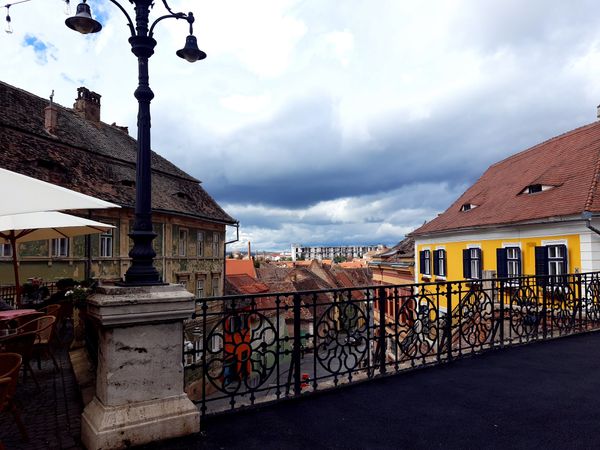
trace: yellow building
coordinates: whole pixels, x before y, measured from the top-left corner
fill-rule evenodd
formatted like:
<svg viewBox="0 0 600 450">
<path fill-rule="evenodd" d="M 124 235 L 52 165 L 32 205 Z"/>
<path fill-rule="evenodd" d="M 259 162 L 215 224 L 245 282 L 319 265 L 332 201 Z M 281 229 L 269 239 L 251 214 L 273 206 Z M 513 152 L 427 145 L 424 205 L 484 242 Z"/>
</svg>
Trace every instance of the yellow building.
<svg viewBox="0 0 600 450">
<path fill-rule="evenodd" d="M 443 213 L 413 232 L 417 268 L 415 275 L 415 282 L 429 282 L 534 275 L 554 275 L 600 271 L 600 197 L 598 182 L 600 175 L 600 122 L 596 122 L 551 139 L 492 165 L 481 177 Z"/>
</svg>

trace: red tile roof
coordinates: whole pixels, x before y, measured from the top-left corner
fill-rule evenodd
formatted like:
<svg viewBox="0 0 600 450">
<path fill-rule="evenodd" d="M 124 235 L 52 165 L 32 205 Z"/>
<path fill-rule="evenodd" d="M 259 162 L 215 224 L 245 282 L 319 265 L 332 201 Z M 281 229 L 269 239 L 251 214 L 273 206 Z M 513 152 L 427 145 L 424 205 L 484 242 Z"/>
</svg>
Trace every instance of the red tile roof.
<svg viewBox="0 0 600 450">
<path fill-rule="evenodd" d="M 356 259 L 358 260 L 356 260 L 341 262 L 338 264 L 340 267 L 348 269 L 353 268 L 359 268 L 366 267 L 367 265 L 366 261 Z"/>
<path fill-rule="evenodd" d="M 293 309 L 294 303 L 292 293 L 295 289 L 291 283 L 283 291 L 288 291 L 290 295 L 276 296 L 254 297 L 251 302 L 245 302 L 246 307 L 252 302 L 261 313 L 269 317 L 277 315 L 277 311 L 286 319 L 294 319 L 294 313 Z M 279 289 L 272 290 L 270 286 L 257 280 L 245 274 L 227 275 L 226 280 L 226 295 L 261 294 L 265 294 L 271 292 L 283 292 Z M 309 309 L 305 307 L 305 303 L 301 301 L 300 316 L 301 320 L 312 320 L 312 314 Z"/>
<path fill-rule="evenodd" d="M 583 211 L 600 212 L 600 196 L 598 182 L 600 171 L 600 121 L 570 131 L 503 160 L 489 167 L 477 182 L 472 186 L 442 214 L 414 231 L 411 236 L 476 227 L 515 223 L 561 216 L 580 215 Z M 549 190 L 532 194 L 520 194 L 526 187 L 535 184 L 554 186 Z M 461 206 L 468 203 L 478 206 L 468 211 L 461 211 Z"/>
<path fill-rule="evenodd" d="M 248 294 L 256 294 L 269 292 L 269 286 L 246 274 L 241 274 L 233 275 L 227 274 L 226 279 L 226 285 L 227 295 Z"/>
<path fill-rule="evenodd" d="M 226 261 L 226 276 L 233 275 L 245 274 L 253 278 L 257 277 L 254 265 L 254 261 L 246 259 L 245 260 L 237 259 L 231 259 L 227 258 Z"/>
</svg>

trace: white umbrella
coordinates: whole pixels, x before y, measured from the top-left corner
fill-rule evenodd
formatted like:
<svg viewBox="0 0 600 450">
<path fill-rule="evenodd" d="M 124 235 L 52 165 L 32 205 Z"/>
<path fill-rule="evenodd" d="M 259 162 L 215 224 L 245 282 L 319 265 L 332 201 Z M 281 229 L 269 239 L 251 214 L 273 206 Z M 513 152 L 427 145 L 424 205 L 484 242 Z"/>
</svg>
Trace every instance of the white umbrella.
<svg viewBox="0 0 600 450">
<path fill-rule="evenodd" d="M 21 296 L 19 278 L 17 256 L 17 244 L 30 241 L 72 237 L 82 235 L 104 232 L 115 227 L 110 225 L 54 211 L 48 212 L 38 212 L 0 216 L 0 237 L 11 244 L 17 297 L 17 304 L 20 305 Z"/>
<path fill-rule="evenodd" d="M 46 182 L 0 168 L 0 190 L 3 194 L 0 204 L 0 216 L 33 212 L 38 211 L 50 211 L 76 209 L 118 208 L 118 205 L 83 194 Z"/>
</svg>

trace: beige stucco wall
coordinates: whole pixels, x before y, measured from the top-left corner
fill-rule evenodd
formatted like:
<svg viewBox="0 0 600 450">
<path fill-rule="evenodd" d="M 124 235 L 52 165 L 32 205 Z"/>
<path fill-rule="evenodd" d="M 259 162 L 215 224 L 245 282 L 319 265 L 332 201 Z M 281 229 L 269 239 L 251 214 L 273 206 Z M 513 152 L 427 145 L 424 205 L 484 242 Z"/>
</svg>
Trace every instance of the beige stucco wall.
<svg viewBox="0 0 600 450">
<path fill-rule="evenodd" d="M 211 296 L 214 285 L 217 295 L 222 295 L 222 286 L 224 262 L 223 258 L 225 234 L 225 225 L 196 219 L 163 214 L 153 214 L 153 222 L 158 235 L 154 242 L 156 254 L 155 265 L 166 283 L 181 283 L 196 296 L 197 280 L 204 280 L 204 296 Z M 62 278 L 85 279 L 86 251 L 85 237 L 70 238 L 69 257 L 51 258 L 49 241 L 40 241 L 21 245 L 19 251 L 19 270 L 22 283 L 33 277 L 40 277 L 47 281 L 54 281 Z M 94 212 L 90 218 L 103 222 L 112 224 L 116 226 L 113 236 L 113 257 L 105 258 L 99 257 L 100 236 L 96 235 L 90 236 L 90 243 L 92 259 L 91 268 L 91 278 L 116 279 L 122 278 L 130 264 L 128 253 L 131 247 L 131 241 L 127 235 L 133 225 L 133 211 L 126 209 Z M 14 285 L 12 258 L 0 258 L 0 285 Z M 179 256 L 179 229 L 186 229 L 188 237 L 185 256 Z M 204 253 L 198 256 L 197 236 L 199 231 L 204 232 Z M 212 238 L 214 233 L 218 233 L 219 239 L 217 251 L 213 252 Z M 88 214 L 80 214 L 86 218 Z"/>
</svg>

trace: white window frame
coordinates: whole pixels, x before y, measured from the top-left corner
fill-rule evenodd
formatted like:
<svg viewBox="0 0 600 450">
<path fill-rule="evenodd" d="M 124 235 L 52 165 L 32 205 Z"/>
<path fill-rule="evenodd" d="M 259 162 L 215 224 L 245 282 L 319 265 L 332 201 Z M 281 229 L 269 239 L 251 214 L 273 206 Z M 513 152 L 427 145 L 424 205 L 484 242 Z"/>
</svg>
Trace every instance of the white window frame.
<svg viewBox="0 0 600 450">
<path fill-rule="evenodd" d="M 51 258 L 65 258 L 69 256 L 70 245 L 69 238 L 56 238 L 51 240 L 50 244 Z"/>
<path fill-rule="evenodd" d="M 202 277 L 196 279 L 196 298 L 200 299 L 201 298 L 205 298 L 206 291 L 205 288 L 206 277 Z M 199 294 L 201 293 L 202 295 Z"/>
<path fill-rule="evenodd" d="M 187 256 L 188 231 L 188 230 L 184 228 L 180 228 L 179 231 L 178 253 L 178 256 L 183 257 Z"/>
<path fill-rule="evenodd" d="M 212 352 L 216 352 L 220 351 L 223 347 L 223 340 L 220 334 L 213 334 L 211 338 L 211 340 L 210 347 L 211 345 Z"/>
<path fill-rule="evenodd" d="M 430 278 L 431 276 L 431 264 L 432 252 L 430 247 L 425 247 L 420 250 L 428 253 L 424 253 L 424 259 L 427 263 L 425 265 L 426 272 L 423 271 L 423 268 L 420 268 L 421 274 L 423 278 Z"/>
<path fill-rule="evenodd" d="M 518 260 L 521 268 L 523 267 L 523 252 L 521 242 L 502 242 L 502 248 L 507 250 L 506 256 L 507 264 L 506 271 L 507 269 L 507 276 L 510 278 L 514 278 L 522 275 L 519 273 L 515 273 L 515 264 L 510 263 Z M 509 257 L 509 249 L 518 249 L 520 250 L 518 259 Z M 514 281 L 513 284 L 518 282 Z"/>
<path fill-rule="evenodd" d="M 470 250 L 469 260 L 470 264 L 471 274 L 471 279 L 475 280 L 479 280 L 479 272 L 480 272 L 479 268 L 481 268 L 481 272 L 483 275 L 483 267 L 481 267 L 481 260 L 477 257 L 473 259 L 473 253 L 477 256 L 477 252 L 471 252 L 475 249 L 479 249 L 482 253 L 481 244 L 471 244 L 466 246 L 468 250 Z"/>
<path fill-rule="evenodd" d="M 9 243 L 4 243 L 0 244 L 0 257 L 11 257 L 13 256 L 12 251 L 12 245 L 8 242 Z"/>
<path fill-rule="evenodd" d="M 197 252 L 197 256 L 200 257 L 204 256 L 204 250 L 205 244 L 204 239 L 205 241 L 205 235 L 204 231 L 197 231 L 197 249 L 196 247 Z"/>
<path fill-rule="evenodd" d="M 436 251 L 443 250 L 444 252 L 444 258 L 437 259 L 434 263 L 435 264 L 440 264 L 437 271 L 442 274 L 436 276 L 436 279 L 440 279 L 445 280 L 447 275 L 445 271 L 445 267 L 447 266 L 447 252 L 445 246 L 441 246 L 437 247 L 437 245 L 435 249 Z"/>
<path fill-rule="evenodd" d="M 211 278 L 211 289 L 212 297 L 218 297 L 219 295 L 220 279 L 220 275 L 213 275 Z"/>
<path fill-rule="evenodd" d="M 114 242 L 113 235 L 113 229 L 108 229 L 107 231 L 103 232 L 100 236 L 99 249 L 99 253 L 100 257 L 109 257 L 107 258 L 113 257 Z"/>
<path fill-rule="evenodd" d="M 554 248 L 558 249 L 558 246 L 564 245 L 566 248 L 566 253 L 564 256 L 564 260 L 566 261 L 567 271 L 568 274 L 569 261 L 568 256 L 568 244 L 567 240 L 561 239 L 563 240 L 542 240 L 541 246 L 547 247 L 548 267 L 548 275 L 563 275 L 562 267 L 559 261 L 562 261 L 563 257 L 550 257 L 550 248 Z"/>
<path fill-rule="evenodd" d="M 212 249 L 213 257 L 218 257 L 219 255 L 219 249 L 220 239 L 219 232 L 213 232 L 212 243 Z"/>
<path fill-rule="evenodd" d="M 564 249 L 559 245 L 547 245 L 548 257 L 548 275 L 563 275 L 563 260 L 567 262 L 567 255 L 559 255 L 560 251 Z M 568 249 L 567 252 L 568 255 Z"/>
</svg>

